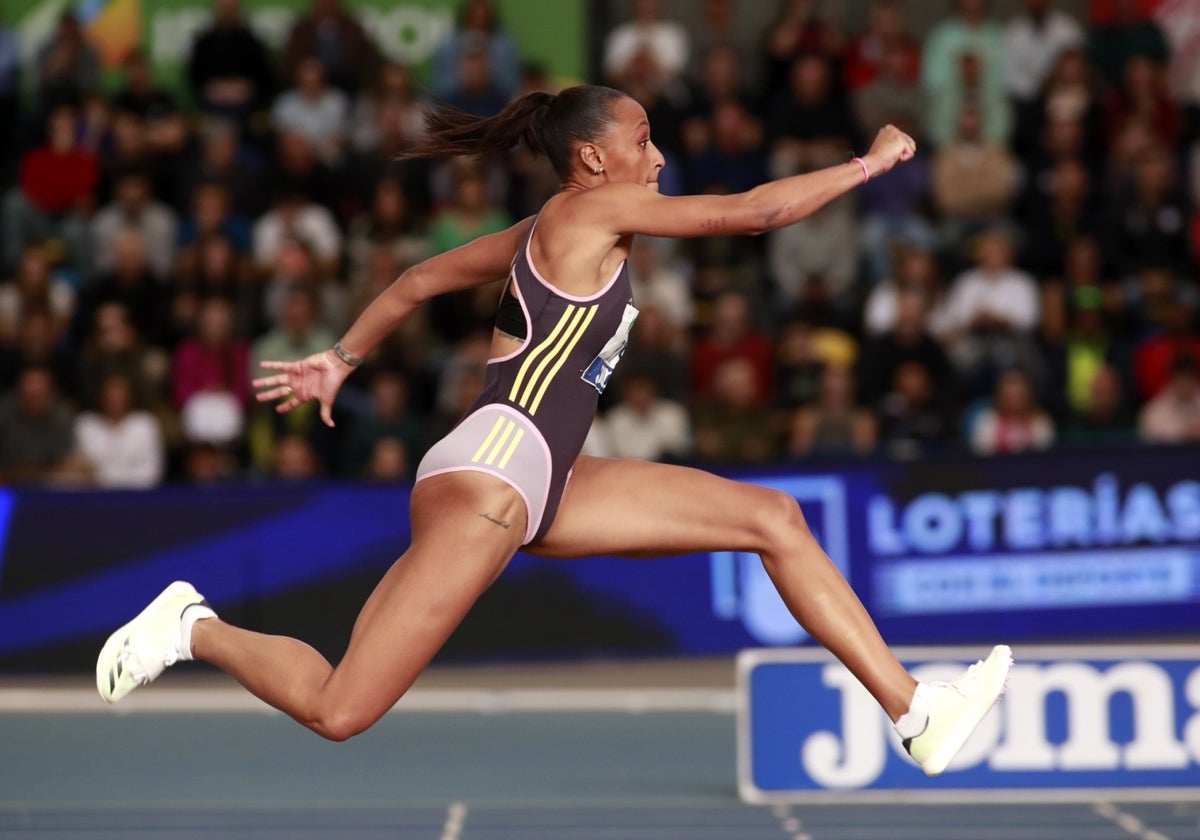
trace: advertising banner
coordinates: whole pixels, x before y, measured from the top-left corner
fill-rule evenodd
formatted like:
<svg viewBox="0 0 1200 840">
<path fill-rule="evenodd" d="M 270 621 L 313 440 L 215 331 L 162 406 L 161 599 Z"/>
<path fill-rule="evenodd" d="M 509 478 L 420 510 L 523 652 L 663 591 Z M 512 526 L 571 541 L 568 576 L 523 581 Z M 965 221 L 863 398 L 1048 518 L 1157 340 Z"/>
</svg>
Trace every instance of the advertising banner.
<svg viewBox="0 0 1200 840">
<path fill-rule="evenodd" d="M 1195 447 L 986 459 L 960 457 L 910 463 L 852 462 L 731 475 L 796 498 L 815 537 L 850 582 L 891 644 L 1094 643 L 1149 638 L 1200 639 L 1200 452 Z M 407 545 L 409 486 L 315 484 L 171 488 L 147 492 L 0 491 L 0 669 L 17 669 L 26 656 L 40 667 L 77 667 L 97 637 L 126 620 L 173 578 L 188 579 L 232 617 L 259 629 L 298 634 L 336 658 L 362 599 Z M 747 647 L 813 645 L 781 600 L 758 557 L 750 552 L 717 551 L 655 560 L 598 557 L 564 562 L 519 554 L 477 605 L 443 653 L 447 657 L 505 659 L 589 655 L 727 655 Z"/>
<path fill-rule="evenodd" d="M 822 651 L 750 650 L 739 655 L 738 788 L 744 801 L 758 803 L 853 796 L 854 801 L 891 798 L 977 801 L 982 790 L 991 798 L 1042 800 L 1095 799 L 1100 790 L 1125 799 L 1200 798 L 1200 647 L 1108 647 L 1052 648 L 1019 645 L 1006 692 L 943 775 L 928 779 L 907 755 L 889 720 L 866 690 L 843 667 Z M 942 649 L 898 649 L 902 661 L 922 682 L 954 679 L 984 650 Z"/>
<path fill-rule="evenodd" d="M 40 49 L 53 32 L 63 11 L 75 11 L 107 69 L 115 69 L 133 48 L 145 50 L 159 82 L 180 91 L 191 45 L 197 34 L 212 23 L 212 0 L 6 0 L 0 8 L 0 21 L 17 32 L 25 67 L 31 68 Z M 523 60 L 543 64 L 552 78 L 578 81 L 586 73 L 585 8 L 584 0 L 496 0 L 503 24 L 513 37 Z M 461 0 L 343 0 L 344 7 L 357 15 L 384 55 L 414 68 L 422 79 L 435 50 L 455 25 Z M 243 16 L 269 48 L 280 49 L 296 17 L 312 9 L 312 0 L 242 0 Z"/>
</svg>

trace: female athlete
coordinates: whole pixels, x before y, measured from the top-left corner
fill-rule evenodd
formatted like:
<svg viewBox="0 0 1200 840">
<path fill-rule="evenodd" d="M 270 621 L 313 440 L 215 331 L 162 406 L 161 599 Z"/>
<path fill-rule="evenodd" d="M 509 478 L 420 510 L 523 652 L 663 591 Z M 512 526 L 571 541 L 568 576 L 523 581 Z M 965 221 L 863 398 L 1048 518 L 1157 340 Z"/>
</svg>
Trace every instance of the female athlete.
<svg viewBox="0 0 1200 840">
<path fill-rule="evenodd" d="M 256 381 L 261 401 L 279 400 L 280 413 L 315 399 L 326 424 L 341 383 L 381 339 L 431 297 L 509 277 L 498 314 L 484 391 L 467 417 L 422 460 L 411 496 L 411 545 L 385 575 L 356 620 L 347 652 L 336 669 L 311 647 L 291 638 L 258 634 L 222 622 L 191 585 L 177 581 L 107 641 L 97 664 L 97 685 L 104 700 L 114 702 L 181 659 L 199 658 L 229 673 L 252 693 L 325 738 L 341 741 L 367 729 L 397 702 L 518 549 L 551 559 L 596 555 L 644 557 L 732 550 L 756 552 L 797 621 L 855 674 L 888 714 L 915 760 L 931 775 L 941 772 L 1003 690 L 1012 654 L 1001 645 L 954 683 L 918 684 L 891 653 L 853 591 L 814 539 L 794 498 L 684 467 L 582 456 L 580 448 L 636 315 L 625 264 L 634 236 L 691 237 L 763 233 L 799 221 L 831 200 L 915 155 L 915 141 L 891 125 L 882 129 L 867 154 L 842 165 L 770 182 L 743 194 L 664 197 L 656 189 L 664 158 L 651 141 L 646 112 L 631 97 L 601 86 L 577 86 L 555 95 L 531 92 L 493 118 L 480 119 L 457 113 L 431 113 L 428 137 L 414 155 L 501 153 L 520 142 L 549 157 L 564 185 L 537 216 L 410 268 L 373 302 L 334 348 L 297 362 L 263 364 L 275 373 Z"/>
</svg>

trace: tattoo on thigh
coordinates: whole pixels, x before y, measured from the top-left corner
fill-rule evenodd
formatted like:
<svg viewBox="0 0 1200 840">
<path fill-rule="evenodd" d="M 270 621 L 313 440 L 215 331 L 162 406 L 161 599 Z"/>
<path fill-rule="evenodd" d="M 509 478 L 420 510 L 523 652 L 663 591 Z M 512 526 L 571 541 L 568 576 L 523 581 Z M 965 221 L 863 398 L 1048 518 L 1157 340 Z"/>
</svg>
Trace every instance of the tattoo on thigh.
<svg viewBox="0 0 1200 840">
<path fill-rule="evenodd" d="M 511 524 L 508 520 L 503 520 L 495 518 L 489 512 L 485 512 L 478 515 L 492 523 L 505 529 L 509 529 Z"/>
</svg>

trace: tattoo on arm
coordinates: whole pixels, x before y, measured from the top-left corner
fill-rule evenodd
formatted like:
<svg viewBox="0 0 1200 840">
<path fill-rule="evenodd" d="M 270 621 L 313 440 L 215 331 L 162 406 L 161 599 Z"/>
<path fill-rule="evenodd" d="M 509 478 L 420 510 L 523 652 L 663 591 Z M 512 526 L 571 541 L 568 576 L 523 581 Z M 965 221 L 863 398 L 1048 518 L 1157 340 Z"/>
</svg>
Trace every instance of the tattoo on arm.
<svg viewBox="0 0 1200 840">
<path fill-rule="evenodd" d="M 509 529 L 511 524 L 508 520 L 503 520 L 495 518 L 488 512 L 479 514 L 479 516 L 496 525 L 505 529 Z"/>
</svg>

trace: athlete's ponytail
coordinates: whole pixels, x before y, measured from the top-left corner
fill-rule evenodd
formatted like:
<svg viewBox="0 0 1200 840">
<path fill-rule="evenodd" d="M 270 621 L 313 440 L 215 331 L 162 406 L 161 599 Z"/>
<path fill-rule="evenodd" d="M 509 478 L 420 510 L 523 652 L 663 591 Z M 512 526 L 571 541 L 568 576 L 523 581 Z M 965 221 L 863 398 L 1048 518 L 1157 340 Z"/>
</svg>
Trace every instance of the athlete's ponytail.
<svg viewBox="0 0 1200 840">
<path fill-rule="evenodd" d="M 540 92 L 531 92 L 513 100 L 496 116 L 483 118 L 445 107 L 427 112 L 427 134 L 403 154 L 403 158 L 485 154 L 504 152 L 522 142 L 534 153 L 547 155 L 559 176 L 565 179 L 570 174 L 573 151 L 577 145 L 602 138 L 612 121 L 611 104 L 626 95 L 607 87 L 582 85 L 568 88 L 557 95 Z"/>
</svg>

